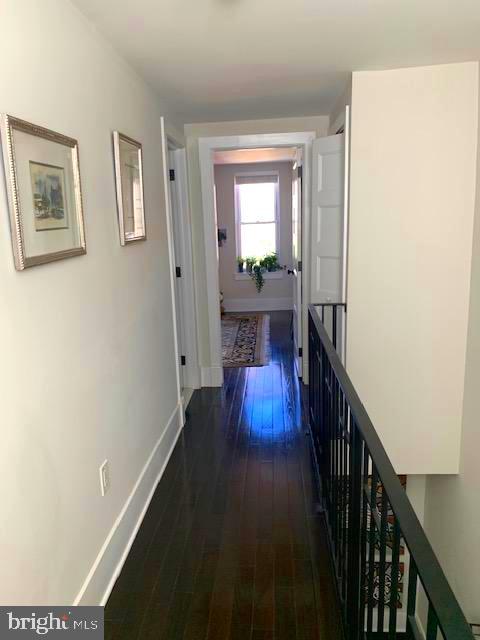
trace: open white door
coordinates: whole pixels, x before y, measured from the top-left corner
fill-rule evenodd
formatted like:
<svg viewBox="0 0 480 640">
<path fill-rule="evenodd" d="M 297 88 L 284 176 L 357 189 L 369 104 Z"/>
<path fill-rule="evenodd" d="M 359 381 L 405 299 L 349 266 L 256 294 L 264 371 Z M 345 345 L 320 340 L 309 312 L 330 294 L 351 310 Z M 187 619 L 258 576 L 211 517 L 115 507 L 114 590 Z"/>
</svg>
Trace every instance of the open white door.
<svg viewBox="0 0 480 640">
<path fill-rule="evenodd" d="M 184 303 L 183 305 L 184 295 L 183 287 L 184 281 L 184 263 L 182 247 L 182 233 L 181 226 L 175 181 L 175 151 L 168 150 L 170 187 L 169 192 L 173 238 L 173 247 L 175 266 L 175 274 L 176 276 L 175 283 L 176 317 L 178 350 L 181 365 L 179 370 L 180 384 L 182 395 L 185 386 L 184 373 L 186 353 L 185 344 L 185 328 L 183 320 L 185 316 Z"/>
<path fill-rule="evenodd" d="M 298 377 L 302 377 L 302 265 L 302 168 L 301 164 L 297 161 L 293 166 L 292 181 L 292 268 L 291 272 L 293 276 L 293 320 L 292 325 L 294 348 L 294 355 Z"/>
<path fill-rule="evenodd" d="M 168 148 L 169 206 L 170 215 L 175 281 L 175 301 L 178 350 L 180 361 L 179 377 L 182 395 L 187 403 L 192 390 L 200 387 L 200 374 L 198 366 L 198 354 L 196 338 L 195 308 L 193 282 L 193 270 L 190 220 L 188 206 L 187 180 L 185 148 Z"/>
<path fill-rule="evenodd" d="M 344 263 L 343 259 L 344 247 L 344 203 L 345 177 L 345 154 L 344 133 L 314 140 L 312 150 L 312 198 L 311 221 L 310 285 L 310 299 L 311 303 L 330 302 L 343 302 Z M 331 325 L 331 320 L 326 317 L 326 326 L 329 331 Z"/>
<path fill-rule="evenodd" d="M 161 144 L 162 156 L 166 218 L 170 274 L 171 294 L 171 303 L 173 314 L 173 322 L 174 346 L 177 395 L 177 402 L 179 409 L 179 421 L 180 427 L 183 427 L 185 420 L 180 369 L 180 356 L 178 346 L 177 309 L 176 294 L 175 269 L 175 257 L 173 233 L 172 212 L 170 198 L 170 184 L 168 166 L 169 166 L 168 143 L 165 128 L 165 122 L 163 116 L 161 119 Z"/>
</svg>

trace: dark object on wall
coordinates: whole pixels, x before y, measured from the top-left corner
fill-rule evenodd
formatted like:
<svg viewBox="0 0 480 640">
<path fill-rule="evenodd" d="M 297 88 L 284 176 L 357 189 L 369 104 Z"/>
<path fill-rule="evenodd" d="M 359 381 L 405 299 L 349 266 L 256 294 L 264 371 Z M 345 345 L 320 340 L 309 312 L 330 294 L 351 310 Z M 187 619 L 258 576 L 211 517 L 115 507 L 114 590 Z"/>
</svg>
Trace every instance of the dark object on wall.
<svg viewBox="0 0 480 640">
<path fill-rule="evenodd" d="M 226 228 L 219 228 L 217 231 L 218 242 L 218 246 L 221 247 L 227 239 L 227 232 Z"/>
</svg>

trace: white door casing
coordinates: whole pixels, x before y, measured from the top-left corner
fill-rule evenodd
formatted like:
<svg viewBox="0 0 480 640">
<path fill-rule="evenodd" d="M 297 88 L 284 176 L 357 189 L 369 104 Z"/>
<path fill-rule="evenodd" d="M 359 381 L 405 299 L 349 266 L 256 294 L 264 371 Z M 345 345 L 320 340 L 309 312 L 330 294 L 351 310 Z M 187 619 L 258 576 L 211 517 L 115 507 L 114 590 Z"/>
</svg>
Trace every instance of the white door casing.
<svg viewBox="0 0 480 640">
<path fill-rule="evenodd" d="M 293 300 L 292 325 L 294 348 L 294 355 L 298 376 L 302 378 L 302 356 L 300 356 L 300 348 L 302 348 L 302 269 L 301 265 L 302 257 L 302 166 L 300 161 L 294 162 L 292 173 L 292 254 Z"/>
<path fill-rule="evenodd" d="M 218 248 L 214 196 L 213 152 L 217 150 L 282 147 L 297 147 L 301 149 L 303 160 L 303 176 L 302 211 L 303 215 L 302 236 L 302 256 L 303 264 L 309 264 L 309 244 L 310 226 L 309 222 L 311 190 L 310 183 L 310 168 L 312 143 L 315 138 L 315 133 L 311 131 L 303 132 L 260 134 L 199 138 L 199 151 L 204 231 L 204 243 L 207 283 L 208 281 L 207 296 L 209 335 L 209 367 L 202 367 L 202 386 L 221 386 L 223 382 L 223 374 L 221 350 L 221 330 L 219 306 Z M 304 343 L 308 332 L 308 304 L 309 278 L 308 269 L 303 274 L 302 334 Z M 303 381 L 308 384 L 308 347 L 303 343 Z"/>
</svg>

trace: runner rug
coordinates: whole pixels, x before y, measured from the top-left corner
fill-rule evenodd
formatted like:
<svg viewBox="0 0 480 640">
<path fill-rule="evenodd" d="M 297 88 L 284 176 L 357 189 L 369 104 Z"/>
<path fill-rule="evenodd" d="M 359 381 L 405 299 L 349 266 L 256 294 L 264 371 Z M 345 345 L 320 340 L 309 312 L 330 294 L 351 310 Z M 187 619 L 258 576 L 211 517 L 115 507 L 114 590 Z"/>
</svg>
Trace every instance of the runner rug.
<svg viewBox="0 0 480 640">
<path fill-rule="evenodd" d="M 224 367 L 236 367 L 263 366 L 268 363 L 270 350 L 269 333 L 270 317 L 266 314 L 250 314 L 246 315 L 232 314 L 222 315 L 222 354 Z"/>
</svg>

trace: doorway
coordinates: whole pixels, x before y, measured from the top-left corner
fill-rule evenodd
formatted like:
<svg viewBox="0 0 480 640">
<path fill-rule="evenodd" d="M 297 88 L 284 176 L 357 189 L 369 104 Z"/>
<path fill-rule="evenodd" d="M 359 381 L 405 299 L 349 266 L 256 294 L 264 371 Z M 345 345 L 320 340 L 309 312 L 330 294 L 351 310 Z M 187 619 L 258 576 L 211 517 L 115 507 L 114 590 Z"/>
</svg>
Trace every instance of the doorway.
<svg viewBox="0 0 480 640">
<path fill-rule="evenodd" d="M 298 239 L 298 233 L 293 233 L 292 220 L 293 167 L 301 164 L 301 151 L 295 147 L 240 149 L 213 152 L 214 180 L 217 227 L 221 325 L 222 331 L 222 364 L 224 368 L 263 366 L 270 361 L 270 321 L 273 313 L 282 311 L 292 315 L 294 308 L 294 287 L 297 283 L 294 274 L 292 239 Z M 295 221 L 299 221 L 302 206 L 297 206 Z M 287 335 L 293 340 L 293 326 L 291 321 Z M 301 248 L 296 242 L 295 252 L 297 256 Z"/>
<path fill-rule="evenodd" d="M 303 221 L 302 228 L 298 232 L 298 237 L 303 241 L 309 234 L 310 189 L 305 185 L 310 184 L 310 170 L 311 146 L 315 136 L 315 132 L 300 132 L 302 133 L 265 134 L 199 139 L 200 165 L 201 172 L 206 270 L 207 279 L 209 283 L 207 294 L 210 345 L 210 366 L 202 368 L 202 386 L 221 386 L 223 381 L 222 336 L 220 316 L 220 299 L 219 252 L 219 231 L 221 236 L 224 228 L 217 224 L 218 211 L 215 184 L 215 154 L 233 151 L 245 153 L 268 149 L 269 150 L 294 149 L 302 163 L 302 181 L 305 187 L 301 191 L 300 199 Z M 303 344 L 307 322 L 307 305 L 302 301 L 300 319 L 297 323 L 297 328 L 303 329 L 301 340 L 303 354 L 307 355 Z M 303 279 L 297 279 L 301 291 L 308 290 L 308 273 Z M 300 372 L 305 378 L 308 365 L 306 356 L 300 363 Z M 302 260 L 307 260 L 308 244 L 302 241 L 303 251 Z M 287 272 L 293 272 L 293 263 L 282 263 L 288 267 L 284 271 L 286 276 L 292 275 Z M 251 256 L 238 255 L 237 258 L 245 258 L 243 268 L 247 269 L 246 258 Z M 290 166 L 290 179 L 292 179 L 293 161 Z M 290 297 L 292 309 L 293 311 L 293 297 Z M 257 300 L 255 292 L 252 297 Z M 235 250 L 237 240 L 235 236 Z"/>
</svg>

